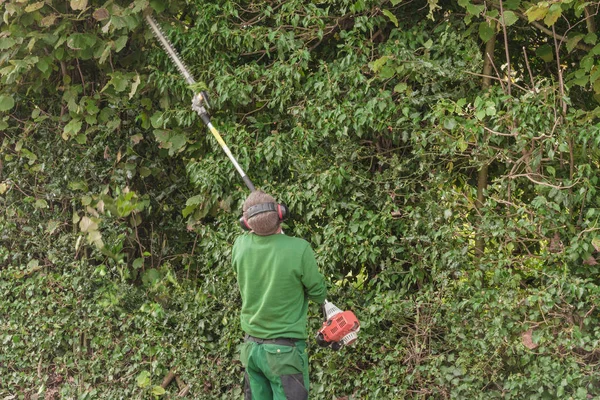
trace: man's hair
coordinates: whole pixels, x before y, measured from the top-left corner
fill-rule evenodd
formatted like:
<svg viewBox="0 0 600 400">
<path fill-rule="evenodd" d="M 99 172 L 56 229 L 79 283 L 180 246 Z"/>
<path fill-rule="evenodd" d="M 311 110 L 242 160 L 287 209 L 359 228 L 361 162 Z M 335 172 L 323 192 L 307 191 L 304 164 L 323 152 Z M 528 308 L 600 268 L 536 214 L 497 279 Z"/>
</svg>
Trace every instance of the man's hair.
<svg viewBox="0 0 600 400">
<path fill-rule="evenodd" d="M 243 214 L 246 219 L 247 223 L 256 235 L 265 236 L 275 234 L 278 230 L 281 222 L 276 211 L 270 211 L 261 213 L 247 219 L 247 210 L 254 205 L 265 203 L 276 203 L 276 200 L 269 194 L 257 190 L 253 192 L 248 196 L 243 205 Z"/>
</svg>

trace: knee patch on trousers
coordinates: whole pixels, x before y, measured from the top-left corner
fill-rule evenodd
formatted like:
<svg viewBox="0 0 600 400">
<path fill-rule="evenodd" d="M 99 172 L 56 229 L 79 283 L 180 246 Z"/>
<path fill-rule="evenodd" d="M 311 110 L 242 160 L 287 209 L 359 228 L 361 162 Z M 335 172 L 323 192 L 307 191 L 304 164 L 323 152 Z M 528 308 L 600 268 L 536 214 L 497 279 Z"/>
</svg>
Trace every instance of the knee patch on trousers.
<svg viewBox="0 0 600 400">
<path fill-rule="evenodd" d="M 285 375 L 281 376 L 281 380 L 284 392 L 287 400 L 308 400 L 308 390 L 304 387 L 303 374 L 299 374 Z"/>
<path fill-rule="evenodd" d="M 244 375 L 244 400 L 252 400 L 252 393 L 250 383 L 250 378 L 247 372 Z"/>
</svg>

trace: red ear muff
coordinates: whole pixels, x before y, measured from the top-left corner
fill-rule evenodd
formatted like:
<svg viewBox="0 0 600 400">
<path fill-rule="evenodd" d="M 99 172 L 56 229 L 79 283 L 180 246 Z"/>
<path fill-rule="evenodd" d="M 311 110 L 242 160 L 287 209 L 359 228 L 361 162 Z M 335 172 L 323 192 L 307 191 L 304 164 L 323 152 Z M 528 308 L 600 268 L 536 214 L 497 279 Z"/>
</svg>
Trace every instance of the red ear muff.
<svg viewBox="0 0 600 400">
<path fill-rule="evenodd" d="M 286 205 L 282 203 L 281 204 L 275 203 L 261 203 L 251 207 L 247 209 L 245 213 L 239 220 L 240 225 L 243 229 L 248 231 L 252 230 L 248 223 L 248 219 L 262 213 L 275 211 L 278 215 L 279 220 L 282 221 L 286 219 L 289 215 L 289 211 Z"/>
<path fill-rule="evenodd" d="M 279 203 L 281 204 L 277 204 L 277 208 L 278 214 L 280 221 L 283 221 L 287 219 L 289 215 L 289 211 L 287 207 L 284 203 Z"/>
<path fill-rule="evenodd" d="M 252 229 L 252 227 L 251 229 L 249 224 L 248 226 L 248 222 L 244 216 L 242 215 L 240 218 L 240 226 L 243 230 L 247 231 L 251 231 Z"/>
<path fill-rule="evenodd" d="M 241 218 L 240 216 L 239 222 L 242 229 L 246 231 L 251 231 L 252 229 L 248 224 L 248 223 L 245 217 L 243 215 Z"/>
</svg>

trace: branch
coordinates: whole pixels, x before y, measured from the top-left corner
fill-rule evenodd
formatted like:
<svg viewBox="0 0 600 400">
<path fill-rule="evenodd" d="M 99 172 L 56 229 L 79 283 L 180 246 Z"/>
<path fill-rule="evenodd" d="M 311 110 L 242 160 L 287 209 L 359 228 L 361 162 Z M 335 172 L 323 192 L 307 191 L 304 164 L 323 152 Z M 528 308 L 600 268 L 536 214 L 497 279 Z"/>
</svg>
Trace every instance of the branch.
<svg viewBox="0 0 600 400">
<path fill-rule="evenodd" d="M 529 23 L 538 29 L 543 32 L 552 37 L 556 37 L 558 39 L 562 42 L 568 41 L 568 38 L 565 36 L 557 34 L 553 34 L 552 30 L 545 27 L 537 21 L 533 21 Z M 591 51 L 593 47 L 584 44 L 578 43 L 575 47 L 581 50 L 587 51 Z M 519 13 L 517 14 L 520 18 L 528 20 L 527 17 Z"/>
<path fill-rule="evenodd" d="M 175 369 L 171 369 L 167 375 L 165 377 L 162 382 L 160 386 L 164 389 L 166 389 L 169 384 L 176 378 Z"/>
<path fill-rule="evenodd" d="M 555 185 L 548 183 L 539 181 L 531 177 L 531 174 L 528 173 L 524 174 L 518 174 L 505 176 L 510 179 L 515 179 L 519 177 L 525 177 L 535 184 L 537 184 L 548 187 L 558 189 L 556 190 L 561 190 L 573 188 L 575 186 L 579 183 L 580 179 L 578 179 L 573 183 L 570 185 L 565 186 Z"/>
<path fill-rule="evenodd" d="M 482 128 L 487 131 L 495 135 L 502 136 L 513 137 L 517 137 L 518 135 L 518 133 L 503 133 L 495 131 L 485 126 Z"/>
<path fill-rule="evenodd" d="M 536 21 L 529 21 L 528 17 L 522 12 L 514 12 L 520 19 L 524 20 L 542 32 L 549 36 L 553 37 L 555 36 L 551 30 Z M 579 42 L 575 47 L 575 48 L 586 51 L 592 51 L 593 46 L 586 45 Z M 568 36 L 556 34 L 556 38 L 563 42 L 568 40 Z M 495 3 L 491 3 L 491 6 L 497 9 L 500 9 L 500 5 Z M 586 17 L 586 21 L 590 18 Z"/>
<path fill-rule="evenodd" d="M 505 19 L 504 15 L 503 2 L 504 1 L 500 0 L 499 5 L 500 3 L 500 13 L 502 21 L 501 22 L 502 24 L 503 34 L 505 45 L 505 52 L 507 67 L 508 82 L 507 87 L 509 97 L 511 94 L 511 64 L 509 50 L 508 42 L 508 38 Z"/>
</svg>

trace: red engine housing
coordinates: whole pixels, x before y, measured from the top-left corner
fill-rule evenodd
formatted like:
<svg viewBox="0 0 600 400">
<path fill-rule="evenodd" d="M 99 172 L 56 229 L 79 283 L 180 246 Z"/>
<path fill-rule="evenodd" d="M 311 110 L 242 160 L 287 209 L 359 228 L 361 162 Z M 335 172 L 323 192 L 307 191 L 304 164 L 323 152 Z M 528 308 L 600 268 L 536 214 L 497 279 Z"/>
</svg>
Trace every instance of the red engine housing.
<svg viewBox="0 0 600 400">
<path fill-rule="evenodd" d="M 347 345 L 356 340 L 356 335 L 347 336 L 359 330 L 360 324 L 357 318 L 353 312 L 348 310 L 334 315 L 323 323 L 323 325 L 318 334 L 320 342 L 324 342 L 324 344 L 328 344 L 341 342 L 342 345 Z"/>
</svg>

